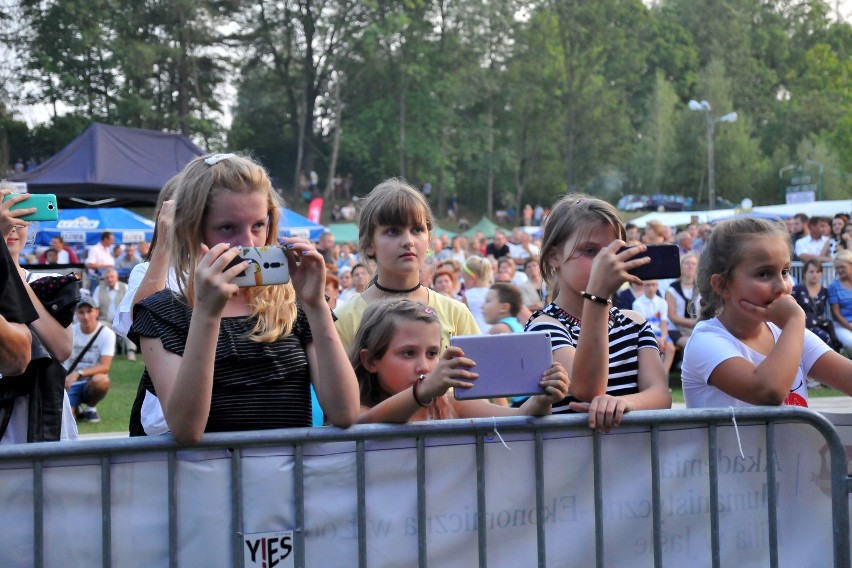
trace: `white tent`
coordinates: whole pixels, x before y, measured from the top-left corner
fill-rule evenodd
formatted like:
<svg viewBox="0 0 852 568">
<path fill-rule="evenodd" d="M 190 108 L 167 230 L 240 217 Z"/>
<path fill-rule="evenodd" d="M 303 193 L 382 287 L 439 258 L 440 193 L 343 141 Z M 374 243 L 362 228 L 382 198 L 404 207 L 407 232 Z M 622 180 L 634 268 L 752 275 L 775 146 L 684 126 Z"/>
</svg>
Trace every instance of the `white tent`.
<svg viewBox="0 0 852 568">
<path fill-rule="evenodd" d="M 788 217 L 802 212 L 810 216 L 818 215 L 832 217 L 839 212 L 852 212 L 852 200 L 837 200 L 833 201 L 818 201 L 806 203 L 784 204 L 754 207 L 752 211 Z M 689 224 L 695 216 L 699 223 L 707 223 L 718 219 L 732 216 L 746 211 L 739 209 L 721 209 L 709 211 L 661 212 L 652 212 L 630 221 L 642 229 L 649 221 L 657 219 L 669 226 L 683 226 Z"/>
</svg>

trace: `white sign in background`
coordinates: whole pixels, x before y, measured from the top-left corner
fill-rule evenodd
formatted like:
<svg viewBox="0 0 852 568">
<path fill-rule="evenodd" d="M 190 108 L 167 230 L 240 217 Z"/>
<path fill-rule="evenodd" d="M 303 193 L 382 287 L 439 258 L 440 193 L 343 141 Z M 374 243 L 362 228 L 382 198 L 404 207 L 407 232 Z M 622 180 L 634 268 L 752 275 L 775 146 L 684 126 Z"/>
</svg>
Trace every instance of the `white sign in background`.
<svg viewBox="0 0 852 568">
<path fill-rule="evenodd" d="M 779 565 L 785 567 L 828 565 L 832 561 L 831 513 L 823 438 L 807 424 L 785 424 L 776 426 Z M 646 431 L 622 429 L 604 437 L 602 447 L 605 566 L 653 566 L 650 437 Z M 709 466 L 705 428 L 684 428 L 661 431 L 661 498 L 663 565 L 710 565 Z M 587 433 L 555 433 L 546 435 L 543 508 L 548 566 L 585 567 L 595 563 L 592 440 Z M 765 566 L 768 562 L 768 540 L 765 429 L 759 426 L 739 427 L 745 457 L 741 457 L 733 427 L 720 427 L 718 452 L 722 566 Z M 471 439 L 430 439 L 426 453 L 426 534 L 429 566 L 476 566 L 478 562 L 475 449 Z M 356 473 L 354 443 L 305 445 L 305 558 L 308 566 L 351 567 L 357 559 Z M 527 566 L 537 559 L 534 451 L 531 435 L 504 436 L 510 450 L 497 441 L 486 445 L 485 520 L 489 566 Z M 367 443 L 367 557 L 369 566 L 412 566 L 417 560 L 416 454 L 413 440 Z M 113 567 L 168 565 L 168 511 L 165 455 L 115 457 L 111 469 Z M 178 462 L 178 565 L 230 566 L 235 542 L 231 527 L 230 462 L 225 451 L 182 452 Z M 45 465 L 45 566 L 100 564 L 100 461 L 70 465 L 57 462 Z M 292 448 L 243 450 L 243 535 L 288 533 L 295 529 Z M 0 469 L 0 525 L 0 549 L 8 565 L 30 565 L 33 557 L 32 472 L 27 463 L 19 469 Z"/>
</svg>

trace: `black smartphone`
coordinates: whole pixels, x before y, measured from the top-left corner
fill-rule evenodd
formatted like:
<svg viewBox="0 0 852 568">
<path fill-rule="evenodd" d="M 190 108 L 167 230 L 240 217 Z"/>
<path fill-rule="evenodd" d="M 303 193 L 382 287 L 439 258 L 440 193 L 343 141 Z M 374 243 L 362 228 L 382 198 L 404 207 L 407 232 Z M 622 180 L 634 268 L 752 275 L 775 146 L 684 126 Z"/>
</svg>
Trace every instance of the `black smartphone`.
<svg viewBox="0 0 852 568">
<path fill-rule="evenodd" d="M 651 262 L 629 271 L 629 273 L 638 277 L 643 280 L 672 279 L 680 277 L 680 255 L 678 246 L 673 244 L 662 244 L 660 245 L 648 245 L 645 252 L 633 256 L 631 260 L 646 257 L 651 257 Z M 633 247 L 622 247 L 618 252 L 625 250 Z"/>
</svg>

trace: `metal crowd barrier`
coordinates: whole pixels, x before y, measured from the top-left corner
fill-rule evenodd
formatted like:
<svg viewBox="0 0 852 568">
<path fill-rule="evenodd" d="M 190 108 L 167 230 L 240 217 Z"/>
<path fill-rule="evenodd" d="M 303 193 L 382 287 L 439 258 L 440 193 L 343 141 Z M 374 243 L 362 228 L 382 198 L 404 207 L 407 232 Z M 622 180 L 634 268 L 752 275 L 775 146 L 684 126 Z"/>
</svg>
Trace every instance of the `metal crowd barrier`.
<svg viewBox="0 0 852 568">
<path fill-rule="evenodd" d="M 488 541 L 485 483 L 486 472 L 485 447 L 497 431 L 508 438 L 517 433 L 532 436 L 534 449 L 535 515 L 535 558 L 528 558 L 524 565 L 544 567 L 549 565 L 545 542 L 561 536 L 548 531 L 544 490 L 545 440 L 556 433 L 575 432 L 578 436 L 591 437 L 594 514 L 593 543 L 596 567 L 611 566 L 605 540 L 611 516 L 604 512 L 604 501 L 609 488 L 605 486 L 602 457 L 612 434 L 589 434 L 586 415 L 571 415 L 534 419 L 526 417 L 415 423 L 406 425 L 365 425 L 343 430 L 332 428 L 299 429 L 205 435 L 196 447 L 179 446 L 169 437 L 99 440 L 0 447 L 0 469 L 32 468 L 32 514 L 34 534 L 32 566 L 45 566 L 45 492 L 44 483 L 46 471 L 57 464 L 95 458 L 100 461 L 101 513 L 101 564 L 105 567 L 113 566 L 119 552 L 113 549 L 113 525 L 128 521 L 113 516 L 113 467 L 130 456 L 165 456 L 168 484 L 168 566 L 178 566 L 179 548 L 177 463 L 189 454 L 214 450 L 230 451 L 231 531 L 233 538 L 233 558 L 222 560 L 222 566 L 243 566 L 244 460 L 247 451 L 284 445 L 294 447 L 292 482 L 294 490 L 295 524 L 293 538 L 294 566 L 326 566 L 320 559 L 305 557 L 306 476 L 305 453 L 312 445 L 342 442 L 354 444 L 357 493 L 357 556 L 350 565 L 371 566 L 367 543 L 368 528 L 365 444 L 393 440 L 414 440 L 416 444 L 416 489 L 417 558 L 411 558 L 409 565 L 427 566 L 427 539 L 432 537 L 427 527 L 426 452 L 427 442 L 455 437 L 471 437 L 470 451 L 475 453 L 476 515 L 475 543 L 469 543 L 478 550 L 478 566 L 488 566 Z M 726 427 L 729 436 L 733 409 L 706 409 L 633 412 L 625 415 L 621 429 L 633 429 L 650 439 L 651 503 L 653 566 L 662 567 L 664 559 L 663 500 L 661 493 L 661 434 L 690 427 L 705 438 L 709 476 L 710 554 L 714 568 L 721 565 L 720 544 L 724 530 L 720 518 L 720 427 Z M 736 423 L 740 428 L 756 425 L 765 429 L 766 458 L 765 487 L 776 487 L 776 433 L 780 425 L 792 424 L 812 428 L 825 441 L 829 456 L 832 545 L 823 558 L 813 558 L 812 565 L 850 567 L 849 498 L 852 479 L 847 477 L 847 456 L 836 429 L 822 415 L 802 408 L 737 408 Z M 767 491 L 768 536 L 763 565 L 779 566 L 778 541 L 778 503 L 775 491 Z M 97 547 L 98 535 L 79 535 L 92 547 Z M 10 526 L 1 511 L 2 526 Z M 275 566 L 271 555 L 267 567 Z"/>
<path fill-rule="evenodd" d="M 824 262 L 822 265 L 823 268 L 821 282 L 823 286 L 827 288 L 835 278 L 835 275 L 833 263 L 829 262 Z M 790 273 L 797 284 L 804 282 L 803 262 L 799 261 L 793 261 L 791 264 L 791 268 Z"/>
</svg>

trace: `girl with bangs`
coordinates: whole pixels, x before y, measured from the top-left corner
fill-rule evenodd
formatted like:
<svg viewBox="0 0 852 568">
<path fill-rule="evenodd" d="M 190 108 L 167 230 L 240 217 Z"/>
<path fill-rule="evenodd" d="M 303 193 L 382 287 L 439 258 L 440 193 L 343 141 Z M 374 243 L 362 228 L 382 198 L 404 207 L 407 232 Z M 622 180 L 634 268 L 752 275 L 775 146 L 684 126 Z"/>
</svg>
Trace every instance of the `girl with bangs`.
<svg viewBox="0 0 852 568">
<path fill-rule="evenodd" d="M 419 271 L 425 261 L 435 221 L 431 210 L 422 194 L 402 179 L 391 178 L 376 186 L 362 203 L 359 220 L 359 248 L 363 257 L 376 263 L 375 275 L 365 291 L 353 297 L 335 311 L 337 318 L 336 326 L 344 347 L 350 346 L 360 325 L 363 314 L 369 305 L 393 298 L 415 300 L 427 306 L 436 313 L 441 325 L 442 348 L 447 348 L 451 335 L 478 335 L 479 330 L 470 312 L 464 304 L 421 285 Z"/>
<path fill-rule="evenodd" d="M 197 442 L 204 432 L 311 426 L 311 383 L 330 423 L 347 428 L 358 414 L 357 382 L 333 326 L 332 315 L 324 299 L 325 265 L 322 257 L 306 239 L 285 238 L 291 280 L 288 284 L 241 288 L 231 281 L 249 267 L 245 261 L 230 267 L 239 252 L 236 246 L 277 245 L 279 210 L 278 198 L 264 169 L 248 158 L 230 153 L 193 159 L 182 172 L 175 196 L 174 218 L 170 230 L 170 263 L 176 276 L 179 291 L 164 290 L 152 295 L 136 306 L 130 338 L 140 342 L 146 366 L 143 378 L 148 389 L 160 399 L 169 430 L 179 442 Z"/>
<path fill-rule="evenodd" d="M 433 309 L 419 302 L 403 299 L 382 301 L 372 304 L 365 310 L 362 323 L 349 350 L 349 358 L 359 382 L 362 410 L 359 423 L 389 422 L 402 423 L 425 420 L 523 415 L 542 416 L 550 413 L 552 404 L 564 398 L 569 386 L 568 375 L 559 363 L 554 363 L 542 376 L 540 383 L 543 394 L 529 397 L 519 408 L 504 407 L 482 400 L 456 400 L 448 394 L 449 388 L 469 388 L 478 376 L 472 369 L 474 361 L 465 357 L 460 347 L 451 346 L 441 355 L 441 323 Z"/>
</svg>

